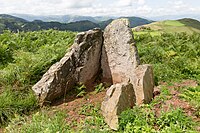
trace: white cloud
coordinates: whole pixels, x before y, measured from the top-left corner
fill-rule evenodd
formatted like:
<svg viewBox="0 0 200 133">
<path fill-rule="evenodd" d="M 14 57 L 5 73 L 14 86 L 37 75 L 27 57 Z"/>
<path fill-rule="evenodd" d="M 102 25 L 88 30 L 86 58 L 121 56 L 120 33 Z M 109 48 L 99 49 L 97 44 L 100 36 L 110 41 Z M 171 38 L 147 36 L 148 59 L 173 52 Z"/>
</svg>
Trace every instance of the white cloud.
<svg viewBox="0 0 200 133">
<path fill-rule="evenodd" d="M 116 5 L 120 7 L 126 6 L 139 5 L 143 5 L 147 2 L 144 0 L 118 0 Z"/>
<path fill-rule="evenodd" d="M 200 11 L 200 7 L 196 6 L 198 7 L 191 6 L 189 2 L 187 4 L 185 0 L 169 0 L 163 4 L 160 1 L 157 6 L 155 1 L 159 1 L 158 0 L 152 1 L 140 0 L 17 0 L 0 0 L 0 14 L 3 13 L 19 13 L 24 14 L 47 15 L 64 15 L 68 14 L 81 15 L 85 15 L 96 16 L 103 15 L 126 16 L 148 16 L 146 17 L 153 16 L 166 15 L 186 13 L 199 13 Z"/>
<path fill-rule="evenodd" d="M 132 4 L 132 0 L 119 0 L 118 2 L 117 0 L 116 6 L 121 7 L 131 6 Z"/>
<path fill-rule="evenodd" d="M 144 6 L 141 6 L 136 9 L 137 11 L 138 12 L 142 15 L 148 15 L 150 12 L 151 14 L 152 8 L 146 5 L 142 5 Z"/>
<path fill-rule="evenodd" d="M 140 5 L 144 5 L 145 4 L 145 0 L 138 0 L 138 4 Z"/>
<path fill-rule="evenodd" d="M 94 0 L 66 0 L 68 1 L 64 0 L 63 0 L 61 4 L 64 5 L 69 8 L 81 8 L 88 7 L 92 6 L 92 2 L 93 4 Z"/>
</svg>

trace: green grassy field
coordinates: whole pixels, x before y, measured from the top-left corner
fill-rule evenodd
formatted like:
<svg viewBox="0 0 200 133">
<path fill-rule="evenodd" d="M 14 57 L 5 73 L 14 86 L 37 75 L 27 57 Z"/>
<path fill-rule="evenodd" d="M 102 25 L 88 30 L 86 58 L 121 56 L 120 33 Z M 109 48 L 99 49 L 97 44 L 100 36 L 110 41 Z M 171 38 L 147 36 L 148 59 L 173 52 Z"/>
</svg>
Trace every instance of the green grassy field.
<svg viewBox="0 0 200 133">
<path fill-rule="evenodd" d="M 37 101 L 31 89 L 32 85 L 36 83 L 48 69 L 49 67 L 63 57 L 67 50 L 73 42 L 76 33 L 70 32 L 65 32 L 50 30 L 47 31 L 29 32 L 23 32 L 15 34 L 8 31 L 7 30 L 4 34 L 0 34 L 0 126 L 6 125 L 16 114 L 21 115 L 27 114 L 34 110 L 38 108 Z"/>
<path fill-rule="evenodd" d="M 163 24 L 168 26 L 172 26 L 181 27 L 186 26 L 184 24 L 178 21 L 174 20 L 167 20 L 169 21 L 164 21 Z"/>
<path fill-rule="evenodd" d="M 37 102 L 31 89 L 32 85 L 37 82 L 50 66 L 61 58 L 66 52 L 73 42 L 76 33 L 50 30 L 46 31 L 16 33 L 6 32 L 0 35 L 0 123 L 5 132 L 12 133 L 36 133 L 34 132 L 56 133 L 60 132 L 67 133 L 79 132 L 84 133 L 113 132 L 104 121 L 100 108 L 101 102 L 105 93 L 105 87 L 100 84 L 94 88 L 94 92 L 87 94 L 87 92 L 81 93 L 81 98 L 77 98 L 78 94 L 74 95 L 74 101 L 67 102 L 57 106 L 38 108 Z M 149 30 L 147 34 L 143 33 L 135 34 L 135 41 L 137 45 L 142 64 L 153 64 L 155 82 L 161 93 L 155 97 L 150 104 L 140 106 L 136 106 L 132 109 L 124 111 L 120 116 L 120 129 L 116 132 L 137 133 L 143 132 L 154 133 L 187 132 L 197 133 L 200 126 L 200 91 L 199 87 L 200 79 L 200 33 L 193 34 L 181 33 L 164 33 Z M 184 82 L 189 80 L 199 84 L 195 87 L 191 87 L 189 83 L 187 86 Z M 173 22 L 166 22 L 170 25 L 176 25 L 176 27 L 182 27 L 179 23 Z M 192 111 L 191 115 L 187 115 L 187 111 Z M 97 101 L 91 104 L 90 100 Z M 80 92 L 80 87 L 76 87 Z M 71 102 L 73 103 L 74 107 L 71 106 Z M 170 104 L 168 103 L 176 103 L 177 104 Z M 82 91 L 83 87 L 80 86 Z M 71 94 L 66 96 L 71 96 Z"/>
<path fill-rule="evenodd" d="M 157 35 L 159 35 L 163 33 L 178 33 L 185 32 L 189 34 L 198 33 L 200 33 L 200 29 L 198 29 L 197 25 L 196 27 L 197 23 L 199 23 L 200 26 L 200 22 L 196 22 L 195 23 L 194 27 L 192 27 L 192 25 L 188 22 L 184 24 L 185 20 L 183 23 L 183 21 L 173 20 L 168 20 L 164 21 L 156 22 L 146 25 L 142 26 L 147 28 L 149 29 L 145 29 L 145 28 L 138 31 L 135 30 L 139 27 L 133 28 L 134 34 L 140 35 L 138 34 L 144 34 L 149 33 L 154 36 Z"/>
</svg>

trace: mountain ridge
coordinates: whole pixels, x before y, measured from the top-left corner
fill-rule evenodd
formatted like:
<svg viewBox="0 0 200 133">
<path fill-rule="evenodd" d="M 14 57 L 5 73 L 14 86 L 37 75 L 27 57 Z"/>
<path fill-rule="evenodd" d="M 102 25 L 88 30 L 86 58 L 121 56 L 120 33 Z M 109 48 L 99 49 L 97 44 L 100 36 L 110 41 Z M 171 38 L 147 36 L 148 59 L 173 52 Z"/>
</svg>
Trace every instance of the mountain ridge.
<svg viewBox="0 0 200 133">
<path fill-rule="evenodd" d="M 81 32 L 79 31 L 84 31 L 98 27 L 99 28 L 104 29 L 108 24 L 112 22 L 113 19 L 112 19 L 106 20 L 107 19 L 106 18 L 102 19 L 104 18 L 99 17 L 98 19 L 105 20 L 107 21 L 100 21 L 93 22 L 89 20 L 86 19 L 86 20 L 77 21 L 73 22 L 74 20 L 72 22 L 66 23 L 62 23 L 54 21 L 46 22 L 43 21 L 38 19 L 33 21 L 30 21 L 20 18 L 10 15 L 0 14 L 0 33 L 2 33 L 4 29 L 5 30 L 10 30 L 15 32 L 20 31 L 30 31 L 45 30 L 50 29 L 65 30 L 76 31 Z M 135 27 L 136 26 L 152 23 L 154 21 L 136 17 L 124 17 L 127 18 L 130 20 L 131 28 Z M 82 17 L 81 19 L 83 19 Z"/>
</svg>

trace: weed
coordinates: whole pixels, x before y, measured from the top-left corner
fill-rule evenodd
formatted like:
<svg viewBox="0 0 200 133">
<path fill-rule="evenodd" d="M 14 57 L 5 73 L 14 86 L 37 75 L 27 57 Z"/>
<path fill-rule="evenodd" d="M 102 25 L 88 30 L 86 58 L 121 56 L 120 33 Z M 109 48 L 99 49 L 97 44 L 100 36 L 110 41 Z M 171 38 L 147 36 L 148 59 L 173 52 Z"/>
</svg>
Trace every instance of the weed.
<svg viewBox="0 0 200 133">
<path fill-rule="evenodd" d="M 104 90 L 105 88 L 103 84 L 104 83 L 101 83 L 95 86 L 95 92 L 98 93 Z"/>
<path fill-rule="evenodd" d="M 84 84 L 80 83 L 78 83 L 75 87 L 76 93 L 77 93 L 76 97 L 82 97 L 86 94 L 85 90 L 86 88 Z"/>
<path fill-rule="evenodd" d="M 150 107 L 144 107 L 146 106 L 141 107 L 137 107 L 137 106 L 132 109 L 129 109 L 121 113 L 119 120 L 120 121 L 119 126 L 121 131 L 124 131 L 129 133 L 134 132 L 152 132 L 155 130 L 151 127 L 154 125 L 155 118 L 153 112 L 150 111 Z"/>
<path fill-rule="evenodd" d="M 163 81 L 165 82 L 169 82 L 173 81 L 173 82 L 184 79 L 193 79 L 199 81 L 200 69 L 200 38 L 199 40 L 200 34 L 196 34 L 190 35 L 184 33 L 174 34 L 169 34 L 165 33 L 160 36 L 156 36 L 152 37 L 150 34 L 138 35 L 135 36 L 142 65 L 143 64 L 151 64 L 153 65 L 155 78 L 157 82 Z"/>
<path fill-rule="evenodd" d="M 54 114 L 52 115 L 48 114 L 48 112 L 46 111 L 41 111 L 43 112 L 38 112 L 34 114 L 33 115 L 31 119 L 27 117 L 25 118 L 18 116 L 10 122 L 10 124 L 6 127 L 6 131 L 12 133 L 19 133 L 17 132 L 24 133 L 36 133 L 34 132 L 41 133 L 48 133 L 65 132 L 69 132 L 69 126 L 66 122 L 65 119 L 66 115 L 65 113 L 60 111 L 54 112 Z M 20 129 L 19 127 L 20 125 Z"/>
<path fill-rule="evenodd" d="M 0 35 L 0 87 L 1 91 L 0 96 L 0 127 L 3 124 L 7 124 L 8 121 L 16 115 L 13 114 L 26 114 L 31 110 L 37 107 L 37 102 L 35 96 L 31 90 L 31 86 L 37 82 L 48 69 L 50 66 L 63 57 L 66 51 L 72 43 L 74 39 L 74 33 L 70 32 L 64 32 L 52 30 L 47 31 L 27 32 L 20 32 L 15 34 L 8 31 Z"/>
<path fill-rule="evenodd" d="M 24 114 L 28 114 L 31 110 L 32 111 L 37 108 L 37 104 L 35 96 L 32 91 L 28 90 L 27 89 L 25 94 L 20 91 L 21 90 L 15 91 L 11 90 L 13 89 L 7 88 L 0 96 L 0 124 L 3 125 L 7 124 L 7 122 L 11 120 L 15 115 L 16 114 L 20 114 L 20 115 Z M 23 92 L 25 91 L 24 89 Z"/>
<path fill-rule="evenodd" d="M 104 121 L 104 119 L 100 113 L 100 106 L 95 106 L 91 104 L 86 104 L 88 105 L 83 105 L 83 106 L 79 112 L 79 114 L 85 115 L 87 116 L 85 120 L 84 120 L 80 123 L 78 125 L 78 129 L 82 132 L 86 133 L 90 132 L 88 133 L 105 132 L 103 133 L 111 132 L 108 126 Z"/>
<path fill-rule="evenodd" d="M 160 116 L 159 117 L 155 117 L 155 115 L 150 106 L 142 106 L 140 107 L 134 107 L 133 109 L 129 109 L 121 113 L 120 118 L 120 131 L 123 131 L 129 133 L 141 133 L 146 132 L 150 133 L 161 132 L 170 132 L 168 131 L 175 132 L 184 132 L 182 131 L 189 132 L 196 132 L 194 122 L 192 122 L 192 119 L 186 116 L 181 109 L 172 110 L 168 112 L 162 112 Z M 159 129 L 158 129 L 154 127 L 159 127 Z"/>
<path fill-rule="evenodd" d="M 196 86 L 198 87 L 189 87 L 184 89 L 182 93 L 183 94 L 178 95 L 181 97 L 179 98 L 182 98 L 188 101 L 195 107 L 196 111 L 195 115 L 198 117 L 200 117 L 200 86 Z"/>
</svg>

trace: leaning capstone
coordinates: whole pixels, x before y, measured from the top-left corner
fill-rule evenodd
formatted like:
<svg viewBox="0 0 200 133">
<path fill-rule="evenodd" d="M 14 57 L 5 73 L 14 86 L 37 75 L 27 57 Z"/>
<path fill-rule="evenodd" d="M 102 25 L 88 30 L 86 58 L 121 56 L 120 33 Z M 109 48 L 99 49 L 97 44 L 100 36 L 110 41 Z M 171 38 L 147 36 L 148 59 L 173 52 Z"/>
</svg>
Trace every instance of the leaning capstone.
<svg viewBox="0 0 200 133">
<path fill-rule="evenodd" d="M 101 61 L 103 73 L 103 80 L 108 82 L 115 83 L 119 83 L 125 81 L 127 82 L 133 74 L 133 70 L 139 65 L 139 59 L 138 52 L 136 46 L 134 42 L 132 30 L 131 31 L 129 20 L 127 19 L 117 19 L 119 20 L 115 20 L 105 28 L 104 35 L 104 43 L 102 51 L 102 59 Z"/>
<path fill-rule="evenodd" d="M 32 87 L 32 88 L 37 96 L 41 105 L 45 103 L 50 103 L 55 99 L 63 95 L 71 90 L 75 84 L 75 83 L 80 82 L 85 84 L 86 85 L 89 83 L 94 81 L 100 69 L 100 60 L 101 52 L 103 41 L 103 34 L 101 30 L 99 29 L 95 29 L 85 32 L 79 33 L 76 38 L 74 43 L 68 53 L 58 62 L 52 66 L 50 68 L 43 76 L 41 80 Z"/>
<path fill-rule="evenodd" d="M 134 92 L 133 85 L 129 83 L 122 83 L 120 84 L 116 84 L 111 86 L 108 90 L 106 94 L 106 96 L 103 102 L 102 103 L 101 109 L 104 117 L 105 117 L 105 122 L 109 125 L 111 129 L 116 130 L 118 129 L 118 119 L 121 112 L 129 108 L 131 108 L 134 106 L 135 102 L 135 97 Z"/>
</svg>

